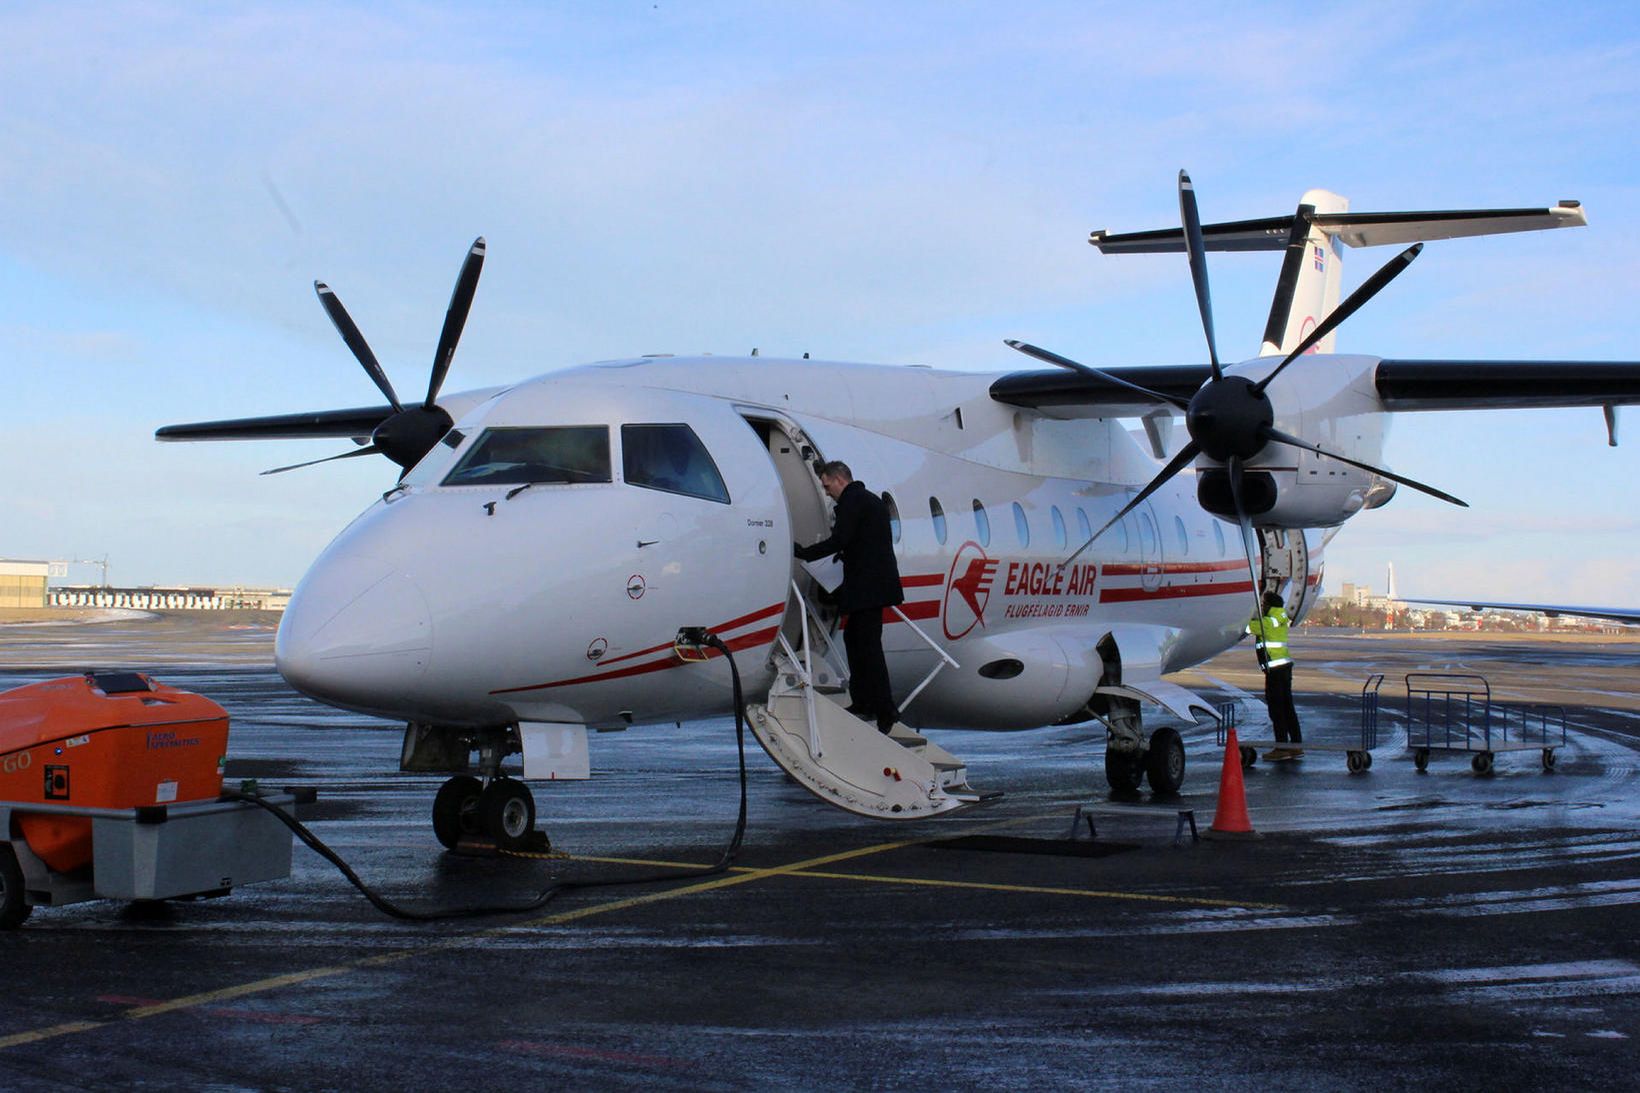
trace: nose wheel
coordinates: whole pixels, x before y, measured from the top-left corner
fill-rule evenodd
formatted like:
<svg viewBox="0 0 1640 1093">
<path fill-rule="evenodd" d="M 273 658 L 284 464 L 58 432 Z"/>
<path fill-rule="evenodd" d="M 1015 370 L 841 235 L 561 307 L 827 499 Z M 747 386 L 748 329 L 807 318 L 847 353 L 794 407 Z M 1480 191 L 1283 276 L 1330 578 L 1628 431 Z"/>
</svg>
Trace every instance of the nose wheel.
<svg viewBox="0 0 1640 1093">
<path fill-rule="evenodd" d="M 435 836 L 446 849 L 455 849 L 462 840 L 485 839 L 501 850 L 521 850 L 534 847 L 541 841 L 535 830 L 535 805 L 531 791 L 523 782 L 510 778 L 495 778 L 486 786 L 472 775 L 459 775 L 446 781 L 435 796 L 432 808 L 432 819 Z"/>
</svg>

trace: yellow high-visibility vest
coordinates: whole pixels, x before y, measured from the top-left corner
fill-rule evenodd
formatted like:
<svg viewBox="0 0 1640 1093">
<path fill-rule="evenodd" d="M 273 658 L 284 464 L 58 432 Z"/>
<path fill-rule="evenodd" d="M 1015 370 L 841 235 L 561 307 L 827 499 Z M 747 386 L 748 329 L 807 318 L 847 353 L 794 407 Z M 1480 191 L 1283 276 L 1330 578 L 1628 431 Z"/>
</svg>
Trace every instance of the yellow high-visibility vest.
<svg viewBox="0 0 1640 1093">
<path fill-rule="evenodd" d="M 1268 667 L 1275 667 L 1291 663 L 1288 642 L 1289 618 L 1284 607 L 1278 606 L 1268 610 L 1263 616 L 1253 618 L 1248 625 L 1248 632 L 1255 636 L 1255 647 L 1263 652 Z"/>
</svg>

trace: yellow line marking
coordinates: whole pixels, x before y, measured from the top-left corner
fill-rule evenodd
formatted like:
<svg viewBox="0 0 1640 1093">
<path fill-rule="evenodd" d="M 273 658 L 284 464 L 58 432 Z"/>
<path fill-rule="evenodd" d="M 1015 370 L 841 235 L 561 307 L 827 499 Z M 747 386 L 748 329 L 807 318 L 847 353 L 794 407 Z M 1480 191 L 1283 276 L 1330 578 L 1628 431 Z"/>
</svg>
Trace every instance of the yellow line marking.
<svg viewBox="0 0 1640 1093">
<path fill-rule="evenodd" d="M 957 881 L 951 880 L 813 871 L 794 872 L 795 876 L 919 886 L 968 889 L 1031 894 L 1063 895 L 1126 901 L 1154 902 L 1215 907 L 1273 910 L 1287 910 L 1284 905 L 1251 901 L 1072 888 Z"/>
<path fill-rule="evenodd" d="M 109 1020 L 68 1023 L 11 1035 L 0 1039 L 0 1050 L 99 1029 L 120 1020 L 138 1020 L 252 995 L 370 967 L 380 967 L 418 956 L 461 947 L 484 937 L 500 935 L 513 930 L 559 924 L 778 875 L 902 848 L 924 840 L 906 840 L 875 845 L 780 866 L 759 869 L 740 867 L 744 872 L 639 896 L 581 908 L 441 940 L 428 945 L 392 951 L 339 964 L 261 979 L 243 984 L 129 1009 Z"/>
<path fill-rule="evenodd" d="M 120 1020 L 139 1020 L 257 994 L 367 968 L 384 966 L 419 956 L 466 946 L 474 941 L 520 929 L 556 925 L 777 876 L 801 876 L 871 882 L 989 890 L 1215 906 L 1281 909 L 1279 905 L 1143 894 L 876 876 L 826 872 L 816 868 L 948 838 L 942 835 L 888 842 L 772 867 L 732 867 L 730 874 L 657 892 L 584 907 L 444 939 L 425 945 L 378 954 L 339 964 L 295 972 L 125 1010 L 110 1020 L 67 1023 L 0 1037 L 0 1051 L 106 1027 Z M 586 857 L 575 860 L 640 864 L 684 868 L 704 868 L 699 865 L 631 859 Z M 986 826 L 983 830 L 994 831 L 1034 821 L 1037 817 L 1020 817 Z"/>
<path fill-rule="evenodd" d="M 18 1033 L 0 1039 L 0 1050 L 103 1027 L 104 1022 L 75 1022 L 33 1031 Z"/>
</svg>

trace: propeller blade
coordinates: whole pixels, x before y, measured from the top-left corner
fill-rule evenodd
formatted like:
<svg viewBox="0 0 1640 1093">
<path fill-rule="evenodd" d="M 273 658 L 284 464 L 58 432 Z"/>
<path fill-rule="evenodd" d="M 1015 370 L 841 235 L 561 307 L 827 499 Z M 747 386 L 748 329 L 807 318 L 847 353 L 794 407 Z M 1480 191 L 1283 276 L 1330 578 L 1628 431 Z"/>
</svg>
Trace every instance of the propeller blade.
<svg viewBox="0 0 1640 1093">
<path fill-rule="evenodd" d="M 1117 523 L 1199 455 L 1201 449 L 1193 440 L 1183 447 L 1157 476 L 1109 520 L 1092 534 L 1080 547 L 1061 564 L 1068 565 L 1078 557 L 1102 534 Z"/>
<path fill-rule="evenodd" d="M 1424 244 L 1420 242 L 1409 247 L 1387 263 L 1359 287 L 1341 304 L 1336 308 L 1266 377 L 1254 384 L 1253 391 L 1262 392 L 1294 360 L 1305 353 L 1335 329 L 1409 266 L 1421 252 Z"/>
<path fill-rule="evenodd" d="M 1228 462 L 1228 474 L 1231 492 L 1239 523 L 1251 581 L 1251 590 L 1255 602 L 1254 619 L 1263 615 L 1263 603 L 1257 566 L 1255 540 L 1252 526 L 1243 502 L 1243 465 L 1240 457 L 1232 456 Z M 1262 648 L 1255 644 L 1259 662 L 1262 667 L 1267 658 Z"/>
<path fill-rule="evenodd" d="M 452 359 L 470 309 L 486 252 L 485 240 L 480 236 L 474 241 L 464 262 L 450 300 L 434 359 L 427 395 L 423 405 L 425 409 L 433 409 L 437 395 L 448 373 Z"/>
<path fill-rule="evenodd" d="M 1179 196 L 1186 251 L 1209 352 L 1213 379 L 1219 379 L 1222 375 L 1216 349 L 1202 229 L 1193 186 L 1187 173 L 1182 169 L 1179 174 Z"/>
<path fill-rule="evenodd" d="M 1112 374 L 1067 358 L 1048 350 L 1018 340 L 1008 339 L 1006 345 L 1028 356 L 1136 392 L 1152 400 L 1183 409 L 1188 409 L 1188 401 L 1155 391 L 1125 380 Z"/>
<path fill-rule="evenodd" d="M 261 471 L 258 475 L 263 476 L 281 473 L 326 462 L 379 453 L 380 450 L 372 444 L 363 446 L 354 450 L 331 456 Z"/>
<path fill-rule="evenodd" d="M 403 410 L 385 373 L 360 332 L 332 289 L 322 282 L 314 281 L 314 288 L 321 304 L 351 351 L 397 412 Z"/>
<path fill-rule="evenodd" d="M 1381 468 L 1343 456 L 1297 437 L 1272 428 L 1265 428 L 1264 435 L 1270 440 L 1291 446 L 1305 449 L 1321 455 L 1382 476 L 1436 498 L 1460 507 L 1469 507 L 1465 501 L 1430 486 Z"/>
</svg>

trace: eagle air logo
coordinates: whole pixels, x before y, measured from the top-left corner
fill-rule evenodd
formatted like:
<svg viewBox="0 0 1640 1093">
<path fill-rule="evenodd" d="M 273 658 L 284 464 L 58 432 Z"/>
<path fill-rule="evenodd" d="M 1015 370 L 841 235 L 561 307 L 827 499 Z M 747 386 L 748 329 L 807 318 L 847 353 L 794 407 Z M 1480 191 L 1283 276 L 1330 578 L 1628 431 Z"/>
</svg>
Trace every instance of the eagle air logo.
<svg viewBox="0 0 1640 1093">
<path fill-rule="evenodd" d="M 948 640 L 957 640 L 965 636 L 977 626 L 984 626 L 984 613 L 988 603 L 998 564 L 997 560 L 991 559 L 977 543 L 968 540 L 957 552 L 947 578 L 947 588 L 941 617 L 944 634 Z"/>
</svg>

